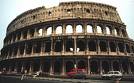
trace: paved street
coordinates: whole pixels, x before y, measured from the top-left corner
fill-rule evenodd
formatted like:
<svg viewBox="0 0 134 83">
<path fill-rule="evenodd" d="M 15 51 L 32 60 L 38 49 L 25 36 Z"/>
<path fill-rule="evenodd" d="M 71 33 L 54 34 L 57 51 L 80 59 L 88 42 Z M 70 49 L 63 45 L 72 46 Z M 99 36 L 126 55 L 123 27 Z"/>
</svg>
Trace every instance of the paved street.
<svg viewBox="0 0 134 83">
<path fill-rule="evenodd" d="M 21 80 L 21 77 L 14 77 L 8 76 L 10 77 L 1 77 L 0 79 L 0 83 L 10 83 L 8 82 L 13 83 L 133 83 L 133 81 L 121 81 L 117 82 L 119 81 L 105 80 L 97 80 L 85 79 L 87 80 L 81 79 L 67 79 L 53 78 L 31 78 L 23 77 L 25 78 Z"/>
</svg>

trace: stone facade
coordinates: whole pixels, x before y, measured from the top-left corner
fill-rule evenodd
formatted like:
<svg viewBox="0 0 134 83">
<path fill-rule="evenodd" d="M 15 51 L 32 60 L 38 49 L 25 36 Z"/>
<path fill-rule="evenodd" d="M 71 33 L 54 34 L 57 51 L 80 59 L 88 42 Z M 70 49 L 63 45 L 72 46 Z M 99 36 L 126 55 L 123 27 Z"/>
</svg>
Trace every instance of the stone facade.
<svg viewBox="0 0 134 83">
<path fill-rule="evenodd" d="M 66 75 L 66 72 L 70 71 L 75 65 L 79 68 L 83 68 L 86 69 L 89 75 L 106 73 L 111 70 L 116 70 L 120 71 L 124 74 L 134 74 L 134 41 L 128 37 L 126 29 L 126 25 L 122 22 L 116 9 L 116 8 L 108 5 L 99 3 L 83 2 L 62 2 L 56 7 L 49 8 L 41 7 L 31 10 L 25 12 L 18 16 L 11 22 L 7 28 L 7 32 L 6 36 L 4 40 L 4 45 L 1 51 L 0 62 L 0 70 L 5 71 L 9 73 L 17 72 L 19 74 L 26 70 L 29 74 L 39 71 L 52 75 L 56 75 L 57 74 L 62 75 Z"/>
</svg>

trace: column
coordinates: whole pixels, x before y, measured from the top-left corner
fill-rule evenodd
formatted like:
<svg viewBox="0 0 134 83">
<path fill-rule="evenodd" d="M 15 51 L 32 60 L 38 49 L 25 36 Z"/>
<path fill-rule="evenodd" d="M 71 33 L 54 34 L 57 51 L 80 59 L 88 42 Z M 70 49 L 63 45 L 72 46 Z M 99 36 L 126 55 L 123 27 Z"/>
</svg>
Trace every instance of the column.
<svg viewBox="0 0 134 83">
<path fill-rule="evenodd" d="M 100 59 L 100 74 L 104 73 L 103 72 L 102 67 L 102 61 Z"/>
<path fill-rule="evenodd" d="M 130 64 L 130 62 L 128 62 L 128 73 L 131 74 L 132 74 Z"/>
<path fill-rule="evenodd" d="M 41 71 L 42 73 L 43 69 L 43 61 L 44 60 L 40 59 L 40 66 L 39 71 Z"/>
<path fill-rule="evenodd" d="M 74 51 L 75 55 L 77 51 L 76 39 L 75 37 L 74 39 Z"/>
<path fill-rule="evenodd" d="M 113 71 L 113 61 L 110 61 L 110 69 L 108 70 Z"/>
<path fill-rule="evenodd" d="M 51 63 L 50 70 L 50 75 L 54 75 L 54 61 L 55 60 L 51 59 Z"/>
<path fill-rule="evenodd" d="M 107 47 L 108 55 L 110 52 L 110 48 L 109 41 L 107 41 Z"/>
<path fill-rule="evenodd" d="M 97 53 L 100 54 L 100 49 L 99 42 L 101 42 L 97 39 L 96 43 L 97 41 Z"/>
<path fill-rule="evenodd" d="M 31 60 L 30 65 L 29 74 L 31 75 L 33 72 L 33 62 Z"/>
<path fill-rule="evenodd" d="M 62 33 L 65 34 L 66 34 L 66 25 L 65 24 L 61 25 L 63 26 L 62 29 Z"/>
<path fill-rule="evenodd" d="M 65 40 L 63 36 L 62 38 L 62 51 L 63 55 L 65 51 Z"/>
<path fill-rule="evenodd" d="M 62 62 L 62 75 L 65 75 L 66 70 L 65 69 L 65 62 L 63 57 Z"/>
<path fill-rule="evenodd" d="M 88 69 L 87 67 L 88 71 L 88 75 L 90 75 L 90 60 L 89 62 L 90 59 L 88 57 L 87 61 L 88 59 L 87 63 L 88 61 L 88 67 L 87 65 Z"/>
<path fill-rule="evenodd" d="M 25 68 L 24 70 L 25 64 L 24 62 L 22 63 L 21 72 L 24 73 L 24 72 Z"/>
<path fill-rule="evenodd" d="M 83 30 L 84 34 L 87 34 L 87 24 L 85 22 L 83 25 Z"/>
</svg>

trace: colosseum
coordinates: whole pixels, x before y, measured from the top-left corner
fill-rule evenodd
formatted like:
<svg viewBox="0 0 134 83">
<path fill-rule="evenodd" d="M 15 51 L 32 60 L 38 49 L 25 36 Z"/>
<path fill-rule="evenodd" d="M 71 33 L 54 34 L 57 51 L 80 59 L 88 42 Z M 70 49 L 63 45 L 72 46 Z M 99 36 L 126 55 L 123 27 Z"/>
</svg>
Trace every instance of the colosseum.
<svg viewBox="0 0 134 83">
<path fill-rule="evenodd" d="M 41 7 L 34 9 L 29 10 L 23 13 L 18 16 L 8 25 L 7 30 L 6 36 L 4 40 L 4 45 L 1 50 L 0 63 L 0 71 L 10 74 L 16 73 L 17 74 L 22 74 L 22 72 L 26 70 L 28 74 L 32 74 L 38 71 L 51 75 L 59 75 L 63 76 L 64 75 L 73 68 L 77 67 L 78 68 L 82 68 L 86 69 L 88 75 L 101 75 L 102 73 L 106 73 L 113 70 L 116 71 L 120 71 L 124 74 L 130 75 L 134 75 L 134 41 L 131 39 L 129 37 L 126 30 L 126 25 L 122 21 L 115 7 L 105 4 L 98 3 L 92 2 L 81 2 L 78 1 L 74 2 L 62 2 L 57 6 L 49 8 Z"/>
</svg>

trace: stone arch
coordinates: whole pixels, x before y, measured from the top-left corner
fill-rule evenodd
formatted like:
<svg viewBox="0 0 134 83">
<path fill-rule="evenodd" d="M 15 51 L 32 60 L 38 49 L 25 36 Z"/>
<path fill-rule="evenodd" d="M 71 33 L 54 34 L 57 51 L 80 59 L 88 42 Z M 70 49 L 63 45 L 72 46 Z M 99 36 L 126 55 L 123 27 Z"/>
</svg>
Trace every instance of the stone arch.
<svg viewBox="0 0 134 83">
<path fill-rule="evenodd" d="M 115 34 L 114 32 L 115 36 L 120 36 L 120 33 L 118 28 L 115 28 L 114 30 Z"/>
<path fill-rule="evenodd" d="M 98 73 L 99 65 L 98 67 L 98 62 L 96 61 L 91 61 L 90 63 L 90 67 L 91 71 L 90 69 L 91 73 L 92 74 L 97 74 Z"/>
<path fill-rule="evenodd" d="M 86 47 L 86 45 L 84 39 L 82 40 L 78 39 L 76 42 L 77 47 L 79 50 L 77 51 L 85 51 Z"/>
<path fill-rule="evenodd" d="M 130 47 L 127 43 L 126 45 L 126 49 L 127 53 L 130 53 Z"/>
<path fill-rule="evenodd" d="M 113 70 L 116 71 L 120 71 L 120 66 L 118 61 L 115 61 L 111 64 L 113 64 Z"/>
<path fill-rule="evenodd" d="M 72 25 L 66 25 L 66 33 L 73 33 L 73 29 Z"/>
<path fill-rule="evenodd" d="M 66 50 L 67 52 L 74 51 L 74 40 L 72 39 L 67 39 L 65 44 Z"/>
<path fill-rule="evenodd" d="M 51 35 L 52 33 L 52 27 L 48 27 L 47 30 L 47 35 Z"/>
<path fill-rule="evenodd" d="M 41 29 L 38 29 L 38 36 L 43 36 L 43 29 L 39 28 Z"/>
<path fill-rule="evenodd" d="M 111 30 L 110 27 L 106 26 L 106 34 L 109 35 L 111 34 Z"/>
<path fill-rule="evenodd" d="M 116 52 L 116 46 L 115 42 L 109 42 L 110 50 L 112 52 Z"/>
<path fill-rule="evenodd" d="M 47 73 L 51 72 L 50 71 L 51 63 L 50 65 L 51 61 L 46 59 L 45 59 L 43 63 L 43 72 Z"/>
<path fill-rule="evenodd" d="M 54 47 L 55 52 L 61 52 L 62 50 L 62 40 L 56 40 L 55 43 L 55 49 Z"/>
<path fill-rule="evenodd" d="M 56 29 L 56 34 L 62 34 L 62 26 L 57 26 Z"/>
<path fill-rule="evenodd" d="M 120 64 L 122 64 L 123 73 L 126 74 L 128 74 L 128 62 L 124 61 Z"/>
<path fill-rule="evenodd" d="M 110 68 L 108 61 L 102 61 L 102 69 L 103 73 L 107 73 L 109 70 L 109 66 Z"/>
<path fill-rule="evenodd" d="M 134 46 L 131 46 L 131 49 L 134 54 Z"/>
<path fill-rule="evenodd" d="M 79 62 L 78 60 L 77 67 L 80 69 L 86 69 L 87 66 L 85 65 L 87 65 L 86 62 L 87 61 L 81 60 Z"/>
<path fill-rule="evenodd" d="M 134 75 L 134 63 L 132 62 L 130 62 L 131 73 L 132 72 Z"/>
<path fill-rule="evenodd" d="M 34 32 L 35 30 L 34 29 L 30 29 L 29 31 L 30 35 L 30 37 L 34 37 Z"/>
<path fill-rule="evenodd" d="M 96 51 L 96 42 L 94 40 L 90 40 L 88 43 L 89 52 L 90 51 Z"/>
<path fill-rule="evenodd" d="M 124 45 L 121 41 L 120 43 L 119 41 L 118 46 L 120 52 L 124 52 Z"/>
<path fill-rule="evenodd" d="M 87 27 L 87 33 L 93 33 L 93 26 L 88 24 Z"/>
<path fill-rule="evenodd" d="M 97 25 L 96 29 L 97 27 L 97 33 L 98 33 L 102 34 L 103 32 L 103 30 L 101 26 L 99 25 Z"/>
<path fill-rule="evenodd" d="M 57 58 L 54 62 L 54 73 L 56 74 L 60 74 L 61 72 L 62 66 L 62 62 L 58 59 Z"/>
<path fill-rule="evenodd" d="M 125 37 L 126 37 L 126 32 L 123 28 L 122 30 L 121 33 L 122 31 L 122 36 Z"/>
<path fill-rule="evenodd" d="M 82 25 L 78 24 L 77 26 L 76 24 L 76 33 L 82 33 L 83 32 L 83 28 Z"/>
<path fill-rule="evenodd" d="M 100 41 L 99 44 L 100 47 L 100 51 L 105 52 L 107 51 L 107 46 L 106 41 Z"/>
<path fill-rule="evenodd" d="M 67 72 L 71 71 L 74 67 L 74 65 L 73 61 L 67 61 L 66 64 L 66 72 Z"/>
</svg>

